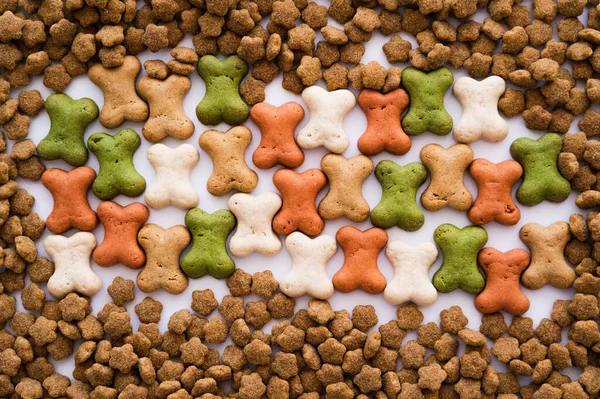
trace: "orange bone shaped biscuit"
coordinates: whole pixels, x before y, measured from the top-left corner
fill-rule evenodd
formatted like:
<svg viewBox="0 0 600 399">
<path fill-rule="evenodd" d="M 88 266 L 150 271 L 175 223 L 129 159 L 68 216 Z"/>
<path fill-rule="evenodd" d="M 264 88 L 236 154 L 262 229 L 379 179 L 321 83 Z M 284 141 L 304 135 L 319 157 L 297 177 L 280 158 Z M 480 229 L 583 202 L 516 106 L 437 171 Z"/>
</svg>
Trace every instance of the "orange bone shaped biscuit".
<svg viewBox="0 0 600 399">
<path fill-rule="evenodd" d="M 97 210 L 98 216 L 105 229 L 104 240 L 94 251 L 92 256 L 94 260 L 98 265 L 106 267 L 115 265 L 119 263 L 133 269 L 141 268 L 146 263 L 146 255 L 138 243 L 137 238 L 137 234 L 141 227 L 147 220 L 149 216 L 149 212 L 147 207 L 140 203 L 134 203 L 124 207 L 111 201 L 100 203 Z"/>
<path fill-rule="evenodd" d="M 344 226 L 336 233 L 336 238 L 344 253 L 345 259 L 342 267 L 333 277 L 333 284 L 337 291 L 344 292 L 350 292 L 359 289 L 371 294 L 376 294 L 382 292 L 385 288 L 387 283 L 385 278 L 378 268 L 377 259 L 378 255 L 388 242 L 388 236 L 384 229 L 376 228 L 371 228 L 363 232 L 351 226 Z"/>
<path fill-rule="evenodd" d="M 263 102 L 255 105 L 251 109 L 250 116 L 252 120 L 259 128 L 261 132 L 261 141 L 258 147 L 253 154 L 253 162 L 258 168 L 267 169 L 279 164 L 289 168 L 295 168 L 301 165 L 304 160 L 304 153 L 296 143 L 294 139 L 294 130 L 304 116 L 304 110 L 301 105 L 295 102 L 288 102 L 278 107 Z"/>
<path fill-rule="evenodd" d="M 91 168 L 86 166 L 82 166 L 74 169 L 69 172 L 55 168 L 49 169 L 43 173 L 41 180 L 42 184 L 50 191 L 54 201 L 54 206 L 52 211 L 46 221 L 46 226 L 52 233 L 61 234 L 72 228 L 84 231 L 91 231 L 98 225 L 98 218 L 96 214 L 90 207 L 87 196 L 89 190 L 96 176 L 96 172 Z"/>
<path fill-rule="evenodd" d="M 476 182 L 478 187 L 478 195 L 474 203 L 468 213 L 469 220 L 474 224 L 483 225 L 493 221 L 503 225 L 515 225 L 520 220 L 520 213 L 519 209 L 514 202 L 511 195 L 512 187 L 521 176 L 523 172 L 521 165 L 517 161 L 509 160 L 495 164 L 485 159 L 480 158 L 473 161 L 468 169 Z"/>
<path fill-rule="evenodd" d="M 401 89 L 397 89 L 385 94 L 372 90 L 366 90 L 362 91 L 358 98 L 358 102 L 361 109 L 365 112 L 367 119 L 367 128 L 358 141 L 358 148 L 364 155 L 376 155 L 384 151 L 388 152 L 395 155 L 402 155 L 408 152 L 412 145 L 411 140 L 401 127 L 401 117 L 402 113 L 409 103 L 409 98 L 405 90 Z"/>
<path fill-rule="evenodd" d="M 319 169 L 313 168 L 302 173 L 298 173 L 289 169 L 281 169 L 276 172 L 273 177 L 274 184 L 281 194 L 283 201 L 282 207 L 273 220 L 273 229 L 279 234 L 289 234 L 295 230 L 299 230 L 304 233 L 312 236 L 320 234 L 324 227 L 324 222 L 318 213 L 316 207 L 316 198 L 320 190 L 325 187 L 327 181 L 323 172 Z"/>
<path fill-rule="evenodd" d="M 483 249 L 478 256 L 478 260 L 486 275 L 486 284 L 484 289 L 475 299 L 475 306 L 481 313 L 486 314 L 494 313 L 503 310 L 513 315 L 522 315 L 530 308 L 530 301 L 521 290 L 520 285 L 520 274 L 529 266 L 530 258 L 528 252 L 522 249 L 514 249 L 504 253 L 489 247 Z"/>
</svg>

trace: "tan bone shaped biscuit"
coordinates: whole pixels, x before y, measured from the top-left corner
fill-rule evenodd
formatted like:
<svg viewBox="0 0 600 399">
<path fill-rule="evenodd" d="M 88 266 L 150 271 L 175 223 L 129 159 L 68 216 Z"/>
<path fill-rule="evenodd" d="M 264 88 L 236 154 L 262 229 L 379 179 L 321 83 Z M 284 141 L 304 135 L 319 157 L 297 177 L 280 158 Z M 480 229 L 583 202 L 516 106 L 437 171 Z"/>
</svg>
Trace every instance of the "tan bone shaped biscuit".
<svg viewBox="0 0 600 399">
<path fill-rule="evenodd" d="M 530 289 L 538 289 L 547 284 L 557 288 L 567 288 L 571 286 L 576 277 L 574 270 L 566 263 L 564 255 L 564 249 L 570 239 L 571 235 L 568 223 L 560 221 L 552 224 L 546 227 L 535 223 L 529 223 L 523 226 L 520 231 L 520 238 L 527 246 L 531 253 L 531 261 L 529 266 L 523 273 L 521 279 L 524 286 Z"/>
<path fill-rule="evenodd" d="M 157 142 L 169 136 L 179 140 L 184 140 L 190 138 L 194 132 L 195 127 L 192 121 L 186 114 L 184 110 L 183 103 L 184 98 L 191 88 L 191 81 L 188 77 L 174 74 L 163 80 L 147 77 L 143 77 L 138 84 L 138 89 L 141 96 L 145 98 L 148 102 L 150 110 L 150 115 L 148 120 L 144 125 L 142 131 L 145 138 L 151 142 Z"/>
<path fill-rule="evenodd" d="M 469 146 L 462 144 L 457 144 L 452 146 L 447 149 L 437 144 L 431 144 L 424 146 L 420 153 L 420 157 L 423 163 L 430 172 L 431 180 L 429 185 L 421 197 L 421 203 L 426 210 L 433 211 L 437 211 L 447 206 L 460 211 L 466 211 L 472 206 L 473 198 L 464 183 L 464 174 L 466 169 L 473 160 L 473 152 Z"/>
<path fill-rule="evenodd" d="M 105 68 L 99 63 L 93 65 L 89 70 L 89 77 L 92 82 L 102 90 L 104 98 L 104 104 L 100 113 L 100 123 L 107 128 L 116 128 L 126 121 L 139 122 L 145 121 L 148 117 L 148 106 L 139 96 L 136 91 L 136 79 L 141 69 L 141 65 L 138 59 L 133 56 L 126 56 L 123 65 L 113 68 Z"/>
<path fill-rule="evenodd" d="M 207 189 L 212 195 L 219 196 L 223 195 L 232 190 L 248 193 L 252 191 L 256 186 L 258 182 L 258 177 L 256 173 L 249 168 L 245 160 L 245 152 L 252 139 L 252 134 L 250 130 L 243 126 L 236 126 L 225 132 L 212 129 L 202 133 L 199 139 L 199 144 L 202 149 L 208 153 L 212 160 L 213 164 L 213 171 L 207 183 Z"/>
<path fill-rule="evenodd" d="M 147 224 L 138 232 L 138 241 L 146 253 L 147 258 L 145 267 L 138 275 L 137 280 L 137 284 L 140 290 L 147 293 L 161 288 L 172 294 L 179 294 L 187 288 L 188 284 L 188 279 L 181 269 L 179 260 L 181 253 L 187 246 L 191 239 L 190 234 L 186 227 L 182 225 L 177 225 L 170 228 L 166 229 L 154 224 Z"/>
<path fill-rule="evenodd" d="M 70 237 L 66 237 L 59 235 L 52 235 L 47 237 L 44 243 L 44 249 L 52 258 L 55 264 L 55 271 L 48 281 L 47 285 L 49 293 L 57 298 L 64 298 L 68 293 L 75 292 L 88 296 L 91 296 L 98 292 L 102 286 L 102 280 L 92 271 L 90 263 L 91 254 L 97 243 L 94 234 L 87 232 L 79 232 Z"/>
<path fill-rule="evenodd" d="M 329 191 L 324 199 L 319 203 L 318 208 L 319 213 L 323 219 L 330 220 L 336 219 L 343 216 L 354 222 L 362 222 L 369 216 L 370 208 L 362 194 L 362 187 L 365 180 L 373 170 L 373 162 L 367 157 L 363 155 L 358 155 L 348 159 L 341 155 L 333 154 L 328 154 L 321 160 L 321 168 L 328 178 L 330 186 Z"/>
</svg>

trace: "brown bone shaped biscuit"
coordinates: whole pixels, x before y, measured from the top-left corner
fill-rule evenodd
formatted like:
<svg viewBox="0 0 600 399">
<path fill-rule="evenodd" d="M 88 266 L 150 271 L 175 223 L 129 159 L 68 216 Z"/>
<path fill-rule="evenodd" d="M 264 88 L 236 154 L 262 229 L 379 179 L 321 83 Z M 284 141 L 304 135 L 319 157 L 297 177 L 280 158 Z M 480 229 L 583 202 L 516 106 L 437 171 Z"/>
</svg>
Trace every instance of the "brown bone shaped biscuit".
<svg viewBox="0 0 600 399">
<path fill-rule="evenodd" d="M 478 190 L 477 198 L 468 212 L 468 216 L 470 221 L 475 224 L 482 225 L 495 221 L 503 225 L 515 225 L 520 219 L 520 211 L 512 199 L 512 187 L 521 176 L 523 172 L 521 165 L 517 162 L 512 160 L 508 160 L 495 164 L 485 159 L 479 158 L 473 161 L 469 167 L 469 172 L 473 177 L 477 184 Z"/>
<path fill-rule="evenodd" d="M 166 229 L 154 224 L 147 224 L 138 232 L 138 240 L 140 244 L 146 252 L 146 264 L 144 268 L 138 275 L 137 280 L 137 284 L 141 291 L 146 292 L 152 292 L 161 288 L 172 294 L 178 294 L 184 291 L 188 285 L 188 277 L 181 271 L 179 259 L 182 251 L 186 248 L 190 241 L 190 234 L 186 227 L 182 225 L 177 225 L 170 228 Z"/>
<path fill-rule="evenodd" d="M 147 220 L 149 216 L 149 211 L 147 207 L 140 203 L 133 203 L 124 207 L 111 201 L 107 201 L 102 203 L 98 206 L 97 213 L 99 218 L 104 227 L 105 232 L 103 241 L 94 251 L 92 255 L 94 260 L 98 265 L 106 267 L 118 264 L 122 264 L 130 268 L 135 269 L 142 267 L 146 261 L 146 255 L 138 243 L 137 238 L 138 233 L 141 227 Z"/>
<path fill-rule="evenodd" d="M 107 128 L 116 128 L 126 121 L 139 122 L 145 121 L 148 117 L 148 105 L 138 96 L 135 86 L 137 77 L 141 69 L 141 65 L 138 59 L 134 56 L 125 56 L 123 65 L 113 68 L 105 68 L 99 63 L 94 64 L 89 70 L 89 79 L 102 90 L 104 98 L 104 104 L 100 113 L 100 123 Z"/>
<path fill-rule="evenodd" d="M 473 152 L 469 146 L 462 144 L 457 144 L 452 146 L 447 149 L 437 144 L 430 144 L 423 147 L 420 153 L 420 158 L 430 172 L 431 180 L 429 185 L 421 197 L 421 202 L 424 208 L 430 211 L 436 211 L 448 206 L 459 211 L 465 211 L 469 209 L 473 201 L 472 196 L 464 184 L 464 172 L 473 159 Z"/>
<path fill-rule="evenodd" d="M 267 169 L 279 164 L 289 168 L 295 168 L 301 165 L 304 160 L 304 153 L 296 143 L 294 137 L 294 132 L 296 127 L 304 117 L 304 110 L 301 105 L 295 102 L 288 102 L 278 107 L 263 102 L 255 105 L 251 109 L 250 116 L 252 120 L 259 128 L 261 132 L 261 141 L 258 147 L 253 154 L 253 161 L 256 166 L 261 169 Z"/>
<path fill-rule="evenodd" d="M 567 288 L 571 286 L 576 277 L 574 270 L 566 263 L 564 255 L 564 249 L 571 236 L 568 222 L 556 222 L 546 227 L 535 223 L 529 223 L 523 226 L 520 231 L 520 238 L 527 246 L 531 253 L 531 264 L 523 274 L 521 279 L 524 286 L 530 289 L 538 289 L 547 284 L 549 284 L 557 288 Z"/>
<path fill-rule="evenodd" d="M 207 182 L 207 189 L 212 195 L 219 196 L 223 195 L 232 190 L 237 190 L 241 192 L 248 193 L 252 191 L 256 186 L 258 182 L 258 177 L 256 173 L 249 168 L 245 160 L 245 152 L 252 139 L 252 134 L 250 130 L 243 126 L 238 126 L 230 129 L 226 132 L 211 129 L 202 133 L 199 139 L 199 144 L 202 149 L 208 153 L 212 160 L 213 164 L 213 171 Z"/>
<path fill-rule="evenodd" d="M 520 276 L 529 264 L 530 258 L 528 252 L 522 249 L 514 249 L 504 253 L 490 247 L 481 250 L 478 256 L 478 261 L 486 275 L 486 284 L 484 289 L 475 299 L 475 306 L 481 313 L 486 314 L 498 312 L 503 310 L 513 315 L 522 315 L 530 308 L 530 301 L 520 288 Z"/>
<path fill-rule="evenodd" d="M 359 289 L 371 294 L 376 294 L 382 292 L 385 288 L 387 283 L 385 278 L 378 268 L 377 257 L 388 241 L 388 236 L 385 230 L 376 227 L 361 231 L 351 226 L 344 226 L 336 233 L 336 239 L 343 250 L 345 259 L 341 269 L 333 276 L 333 283 L 335 288 L 341 292 L 350 292 Z"/>
<path fill-rule="evenodd" d="M 335 154 L 328 154 L 321 160 L 321 168 L 328 178 L 330 186 L 329 191 L 324 199 L 319 203 L 318 210 L 322 218 L 328 220 L 336 219 L 343 216 L 354 222 L 362 222 L 369 216 L 370 208 L 362 194 L 362 187 L 365 180 L 373 170 L 373 163 L 370 158 L 363 155 L 358 155 L 348 159 L 341 155 Z"/>
<path fill-rule="evenodd" d="M 149 120 L 144 124 L 142 131 L 145 138 L 151 142 L 157 142 L 169 136 L 179 140 L 185 140 L 193 135 L 195 128 L 193 122 L 186 114 L 184 110 L 183 103 L 184 98 L 191 88 L 191 80 L 186 76 L 174 74 L 163 80 L 147 77 L 143 77 L 138 84 L 138 89 L 140 93 L 148 102 L 150 110 Z"/>
<path fill-rule="evenodd" d="M 364 155 L 376 155 L 384 151 L 388 152 L 395 155 L 402 155 L 408 152 L 412 145 L 411 140 L 401 127 L 401 116 L 403 112 L 409 104 L 409 97 L 405 90 L 401 89 L 397 89 L 385 94 L 372 90 L 364 90 L 358 97 L 358 102 L 360 107 L 366 115 L 367 119 L 367 127 L 365 131 L 358 140 L 358 148 Z"/>
<path fill-rule="evenodd" d="M 282 207 L 273 219 L 273 229 L 279 234 L 289 234 L 296 230 L 299 230 L 308 235 L 314 236 L 320 234 L 324 227 L 324 221 L 319 215 L 316 208 L 316 198 L 320 190 L 325 186 L 327 181 L 323 172 L 319 169 L 313 168 L 302 173 L 298 173 L 289 169 L 281 169 L 276 171 L 273 177 L 273 181 L 275 186 L 280 192 L 282 196 Z"/>
<path fill-rule="evenodd" d="M 96 176 L 95 170 L 87 166 L 83 166 L 74 169 L 69 172 L 55 168 L 49 169 L 44 172 L 41 179 L 42 184 L 49 190 L 53 198 L 54 204 L 53 209 L 46 221 L 46 226 L 52 233 L 61 234 L 72 228 L 84 231 L 91 231 L 98 225 L 98 218 L 95 212 L 91 208 L 89 204 L 87 194 Z"/>
</svg>

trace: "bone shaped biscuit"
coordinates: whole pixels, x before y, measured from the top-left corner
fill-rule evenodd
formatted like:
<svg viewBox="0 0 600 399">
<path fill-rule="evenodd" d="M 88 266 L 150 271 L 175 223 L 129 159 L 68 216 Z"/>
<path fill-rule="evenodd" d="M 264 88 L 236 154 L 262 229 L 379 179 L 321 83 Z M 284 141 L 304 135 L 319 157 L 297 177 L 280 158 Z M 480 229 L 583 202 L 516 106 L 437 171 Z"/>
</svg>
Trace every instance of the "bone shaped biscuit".
<svg viewBox="0 0 600 399">
<path fill-rule="evenodd" d="M 434 303 L 437 298 L 437 291 L 431 282 L 428 275 L 429 270 L 437 258 L 438 254 L 438 250 L 434 244 L 429 242 L 416 244 L 399 241 L 392 241 L 387 246 L 386 251 L 386 255 L 393 266 L 395 271 L 393 279 L 388 283 L 384 291 L 384 298 L 392 305 L 397 306 L 406 302 L 410 301 L 419 306 L 428 306 Z"/>
<path fill-rule="evenodd" d="M 463 110 L 463 114 L 460 120 L 454 127 L 453 135 L 456 141 L 468 144 L 480 139 L 490 142 L 498 142 L 504 139 L 508 133 L 508 125 L 504 119 L 499 115 L 498 108 L 498 100 L 505 90 L 505 80 L 497 76 L 491 76 L 481 81 L 478 81 L 469 77 L 461 77 L 454 83 L 453 90 L 454 94 L 459 101 Z"/>
<path fill-rule="evenodd" d="M 113 68 L 104 68 L 101 63 L 94 64 L 89 70 L 89 79 L 102 90 L 104 98 L 104 104 L 100 112 L 100 123 L 107 128 L 116 128 L 126 121 L 139 122 L 145 121 L 148 117 L 148 105 L 138 96 L 135 86 L 137 77 L 141 69 L 141 65 L 138 59 L 134 56 L 125 56 L 123 65 Z"/>
<path fill-rule="evenodd" d="M 68 293 L 76 292 L 86 296 L 91 296 L 98 292 L 102 286 L 102 280 L 92 271 L 90 263 L 90 256 L 92 251 L 96 245 L 96 238 L 92 233 L 86 232 L 79 232 L 70 237 L 66 237 L 58 235 L 52 235 L 47 237 L 44 243 L 45 250 L 53 259 L 55 266 L 55 271 L 48 281 L 47 285 L 49 293 L 59 299 L 65 297 Z"/>
<path fill-rule="evenodd" d="M 314 168 L 301 173 L 298 173 L 292 170 L 286 169 L 280 169 L 276 171 L 273 177 L 273 182 L 275 186 L 280 192 L 283 199 L 283 203 L 282 207 L 273 220 L 273 228 L 279 234 L 289 234 L 297 229 L 308 235 L 317 235 L 321 233 L 324 227 L 324 222 L 318 213 L 315 204 L 317 195 L 321 189 L 325 187 L 327 179 L 321 170 Z"/>
<path fill-rule="evenodd" d="M 190 144 L 185 143 L 175 148 L 170 148 L 162 144 L 155 144 L 148 148 L 147 157 L 155 171 L 156 176 L 155 180 L 145 192 L 145 201 L 151 208 L 158 209 L 171 205 L 184 210 L 192 208 L 198 205 L 199 199 L 198 195 L 191 183 L 190 178 L 191 171 L 195 167 L 199 160 L 199 153 L 197 149 Z"/>
<path fill-rule="evenodd" d="M 473 197 L 464 184 L 464 172 L 473 159 L 473 151 L 467 145 L 461 144 L 457 144 L 452 146 L 447 149 L 437 144 L 431 144 L 424 146 L 420 153 L 420 158 L 430 172 L 431 180 L 429 185 L 423 193 L 421 197 L 421 202 L 424 208 L 430 211 L 437 211 L 447 206 L 460 211 L 465 211 L 469 209 L 473 201 Z"/>
<path fill-rule="evenodd" d="M 241 257 L 247 256 L 254 252 L 269 256 L 274 255 L 280 251 L 281 247 L 281 242 L 278 236 L 274 232 L 272 228 L 272 221 L 275 214 L 280 208 L 282 203 L 280 196 L 273 192 L 265 192 L 256 196 L 250 194 L 240 193 L 234 194 L 228 201 L 228 207 L 235 216 L 237 220 L 237 229 L 229 241 L 229 247 L 230 251 L 234 256 Z"/>
<path fill-rule="evenodd" d="M 529 254 L 524 249 L 514 249 L 505 253 L 499 251 L 493 248 L 484 248 L 478 255 L 479 264 L 486 274 L 486 284 L 484 289 L 475 299 L 475 306 L 481 313 L 486 314 L 498 312 L 503 310 L 513 315 L 522 315 L 529 309 L 530 301 L 521 290 L 519 279 L 521 274 L 528 266 L 530 259 Z"/>
<path fill-rule="evenodd" d="M 335 253 L 337 249 L 337 245 L 333 237 L 326 235 L 322 235 L 312 239 L 305 235 L 299 232 L 294 232 L 286 238 L 286 247 L 292 259 L 292 264 L 291 269 L 285 277 L 280 282 L 280 288 L 283 293 L 290 297 L 298 297 L 306 294 L 318 299 L 326 299 L 332 296 L 334 292 L 334 287 L 326 272 L 326 266 L 328 261 Z"/>
<path fill-rule="evenodd" d="M 250 116 L 253 122 L 259 127 L 261 134 L 261 141 L 258 147 L 253 154 L 253 162 L 258 168 L 267 169 L 279 164 L 289 168 L 295 168 L 301 165 L 304 160 L 304 154 L 294 140 L 294 132 L 297 125 L 304 117 L 304 110 L 301 105 L 295 102 L 288 102 L 278 107 L 263 102 L 253 106 L 250 112 Z"/>
<path fill-rule="evenodd" d="M 138 241 L 146 253 L 146 263 L 144 268 L 138 275 L 137 280 L 137 284 L 140 290 L 147 293 L 161 288 L 172 294 L 178 294 L 184 291 L 188 285 L 188 278 L 183 272 L 180 267 L 179 259 L 182 251 L 186 248 L 190 241 L 190 234 L 186 227 L 182 225 L 177 225 L 170 228 L 166 229 L 154 224 L 147 224 L 138 232 Z"/>
<path fill-rule="evenodd" d="M 72 228 L 87 231 L 93 230 L 98 225 L 98 218 L 95 212 L 90 208 L 87 196 L 90 187 L 96 176 L 95 172 L 91 167 L 83 166 L 74 169 L 69 172 L 55 168 L 46 170 L 42 175 L 41 182 L 52 194 L 54 205 L 52 210 L 46 221 L 46 226 L 52 233 L 59 234 L 63 233 Z"/>
<path fill-rule="evenodd" d="M 346 226 L 337 231 L 336 238 L 344 253 L 344 262 L 341 269 L 333 276 L 333 283 L 335 288 L 341 292 L 350 292 L 359 289 L 371 294 L 376 294 L 382 292 L 386 286 L 386 279 L 379 270 L 377 261 L 378 255 L 385 246 L 388 239 L 387 233 L 383 230 L 379 228 L 371 228 L 365 231 L 361 231 L 351 226 Z"/>
<path fill-rule="evenodd" d="M 362 187 L 364 182 L 373 170 L 373 164 L 369 157 L 362 155 L 358 155 L 349 159 L 337 154 L 328 154 L 321 160 L 321 168 L 328 178 L 330 185 L 329 191 L 324 199 L 319 203 L 318 208 L 319 213 L 324 219 L 329 220 L 335 219 L 344 216 L 354 222 L 362 222 L 368 217 L 370 208 L 362 194 Z"/>
<path fill-rule="evenodd" d="M 232 190 L 236 190 L 247 193 L 252 191 L 256 186 L 258 182 L 258 177 L 256 173 L 249 168 L 245 160 L 245 152 L 252 139 L 252 134 L 250 130 L 243 126 L 237 126 L 230 129 L 226 132 L 222 132 L 217 130 L 208 130 L 201 134 L 199 141 L 200 147 L 209 154 L 213 163 L 213 171 L 207 182 L 207 189 L 209 193 L 216 196 L 220 196 L 225 194 Z"/>
<path fill-rule="evenodd" d="M 323 146 L 330 151 L 336 153 L 342 153 L 349 147 L 349 140 L 344 131 L 343 124 L 343 120 L 346 114 L 354 107 L 356 100 L 353 94 L 349 90 L 343 89 L 337 90 L 330 92 L 318 86 L 310 86 L 302 91 L 302 98 L 310 112 L 310 118 L 309 122 L 298 134 L 296 140 L 301 147 L 308 149 L 315 148 L 319 146 Z"/>
<path fill-rule="evenodd" d="M 143 127 L 142 133 L 147 140 L 151 142 L 157 142 L 169 136 L 179 140 L 185 140 L 193 135 L 195 127 L 192 121 L 186 114 L 184 110 L 183 103 L 184 98 L 191 88 L 191 80 L 186 76 L 173 74 L 165 80 L 156 79 L 145 76 L 138 82 L 138 89 L 141 95 L 148 101 L 150 112 L 149 118 Z"/>
<path fill-rule="evenodd" d="M 147 207 L 140 203 L 134 203 L 124 207 L 111 201 L 101 203 L 98 207 L 97 212 L 105 231 L 103 242 L 93 251 L 93 259 L 98 265 L 106 267 L 115 265 L 120 263 L 130 268 L 135 269 L 142 267 L 146 261 L 146 256 L 144 252 L 140 247 L 137 240 L 137 234 L 141 227 L 147 220 L 149 216 L 149 212 Z"/>
<path fill-rule="evenodd" d="M 547 284 L 557 288 L 567 288 L 571 286 L 576 277 L 574 270 L 566 263 L 564 255 L 564 249 L 568 242 L 571 236 L 568 223 L 564 222 L 556 222 L 546 227 L 535 223 L 529 223 L 523 226 L 520 231 L 520 238 L 527 246 L 531 253 L 531 262 L 529 266 L 523 274 L 521 279 L 524 286 L 530 289 L 538 289 Z"/>
<path fill-rule="evenodd" d="M 520 219 L 520 211 L 512 199 L 512 187 L 521 176 L 523 171 L 521 165 L 517 162 L 512 160 L 508 160 L 495 164 L 485 159 L 479 158 L 470 163 L 469 170 L 477 184 L 478 190 L 477 198 L 468 212 L 469 219 L 472 223 L 482 225 L 490 222 L 495 221 L 503 225 L 515 225 Z"/>
<path fill-rule="evenodd" d="M 384 151 L 388 152 L 395 155 L 402 155 L 408 152 L 412 145 L 411 140 L 406 134 L 402 128 L 400 122 L 402 113 L 409 103 L 409 99 L 407 93 L 402 89 L 397 89 L 385 94 L 372 90 L 363 90 L 358 97 L 358 102 L 360 107 L 366 115 L 367 119 L 367 127 L 365 131 L 358 140 L 358 148 L 360 152 L 366 155 L 376 155 Z"/>
</svg>

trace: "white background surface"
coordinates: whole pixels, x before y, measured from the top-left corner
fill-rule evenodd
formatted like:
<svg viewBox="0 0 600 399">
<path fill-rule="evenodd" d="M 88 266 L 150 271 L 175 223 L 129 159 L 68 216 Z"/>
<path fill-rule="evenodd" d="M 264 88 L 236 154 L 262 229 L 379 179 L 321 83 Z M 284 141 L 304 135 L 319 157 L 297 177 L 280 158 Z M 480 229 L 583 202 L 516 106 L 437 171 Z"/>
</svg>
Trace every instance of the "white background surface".
<svg viewBox="0 0 600 399">
<path fill-rule="evenodd" d="M 518 236 L 519 229 L 529 221 L 547 225 L 559 220 L 568 221 L 569 214 L 577 211 L 574 201 L 576 195 L 572 193 L 568 200 L 560 204 L 545 202 L 533 207 L 520 206 L 522 220 L 515 226 L 507 227 L 492 223 L 484 226 L 490 236 L 487 245 L 505 251 L 515 248 L 526 248 Z M 212 171 L 212 163 L 208 155 L 198 147 L 198 136 L 210 127 L 224 131 L 230 127 L 224 124 L 213 127 L 203 126 L 195 117 L 195 107 L 204 96 L 205 84 L 195 72 L 191 77 L 193 87 L 184 100 L 186 113 L 195 123 L 196 131 L 188 141 L 200 150 L 200 162 L 192 172 L 192 182 L 201 197 L 199 207 L 209 212 L 227 207 L 227 200 L 232 193 L 221 197 L 211 196 L 206 189 L 206 182 Z M 228 292 L 224 282 L 208 276 L 199 279 L 191 279 L 187 290 L 177 297 L 160 290 L 148 295 L 164 304 L 160 327 L 164 332 L 170 313 L 190 305 L 192 290 L 211 288 L 219 301 Z M 452 223 L 459 227 L 470 225 L 466 213 L 447 208 L 434 213 L 425 211 L 425 225 L 418 231 L 409 233 L 395 227 L 388 230 L 389 240 L 402 240 L 410 242 L 433 241 L 433 230 L 442 223 Z M 540 138 L 541 133 L 528 131 L 519 115 L 509 121 L 510 128 L 508 137 L 501 143 L 477 142 L 471 145 L 476 158 L 482 157 L 494 162 L 510 159 L 509 146 L 518 137 Z M 469 327 L 478 329 L 481 316 L 473 306 L 474 296 L 458 290 L 449 294 L 440 294 L 436 303 L 427 308 L 422 308 L 426 322 L 439 320 L 439 311 L 458 304 L 469 318 Z M 345 294 L 337 293 L 329 300 L 335 310 L 346 308 L 350 313 L 354 305 L 373 304 L 377 308 L 380 324 L 396 318 L 395 307 L 385 302 L 382 294 L 372 296 L 360 291 Z M 279 254 L 268 258 L 257 253 L 242 259 L 234 257 L 236 266 L 249 273 L 270 269 L 278 280 L 289 271 L 291 262 L 284 246 Z M 573 290 L 559 290 L 548 286 L 536 291 L 523 290 L 531 301 L 531 308 L 525 315 L 534 319 L 534 328 L 542 317 L 549 317 L 554 300 L 572 298 Z M 419 160 L 419 153 L 422 147 L 430 143 L 437 143 L 445 147 L 455 144 L 452 134 L 442 137 L 426 133 L 413 139 L 412 148 L 408 154 L 399 157 L 384 153 L 372 158 L 375 165 L 381 160 L 389 159 L 402 165 Z M 93 270 L 102 278 L 104 285 L 92 302 L 95 314 L 107 302 L 111 300 L 105 290 L 116 275 L 135 280 L 139 270 L 132 270 L 120 265 L 108 268 L 93 265 Z M 272 175 L 278 167 L 268 170 L 260 170 L 252 164 L 251 158 L 260 141 L 260 131 L 249 119 L 245 124 L 253 133 L 253 140 L 246 153 L 247 164 L 259 174 L 259 182 L 253 194 L 276 190 L 272 182 Z M 366 126 L 366 117 L 357 105 L 345 118 L 344 125 L 351 144 L 343 156 L 350 157 L 359 154 L 356 143 Z M 281 89 L 281 73 L 266 89 L 266 102 L 276 105 L 289 101 L 300 102 L 307 114 L 295 132 L 308 123 L 308 111 L 300 97 Z M 103 102 L 102 92 L 83 75 L 73 80 L 65 93 L 74 98 L 91 97 L 101 109 Z M 52 208 L 52 197 L 41 184 L 22 180 L 21 184 L 37 198 L 34 208 L 45 220 Z M 149 223 L 155 223 L 165 228 L 178 224 L 184 224 L 184 211 L 171 207 L 159 210 L 150 209 Z M 376 32 L 368 43 L 363 62 L 375 60 L 389 68 L 381 47 L 389 39 Z M 154 172 L 145 155 L 150 143 L 142 138 L 142 145 L 135 154 L 134 161 L 136 168 L 145 177 L 148 187 L 154 180 Z M 373 173 L 364 183 L 363 194 L 372 209 L 381 199 L 381 188 Z M 37 143 L 47 134 L 49 127 L 48 115 L 43 111 L 31 122 L 30 137 Z M 297 170 L 301 172 L 310 168 L 319 168 L 321 158 L 328 152 L 322 148 L 305 150 L 306 160 Z M 368 220 L 360 224 L 354 224 L 345 219 L 327 221 L 324 233 L 334 237 L 339 227 L 353 225 L 362 230 L 372 227 Z M 86 131 L 85 140 L 96 131 L 114 134 L 121 128 L 131 127 L 141 135 L 141 124 L 127 122 L 118 129 L 106 129 L 96 120 Z M 461 109 L 450 89 L 445 96 L 445 106 L 457 123 L 461 115 Z M 327 273 L 331 278 L 343 264 L 343 253 L 339 247 L 337 252 L 328 263 Z M 382 250 L 379 257 L 379 268 L 389 282 L 394 270 Z M 139 56 L 142 63 L 146 60 L 160 58 L 166 61 L 170 59 L 167 49 L 157 54 L 146 52 Z M 131 313 L 135 332 L 137 319 L 133 306 L 147 295 L 137 290 L 135 301 L 126 306 Z M 38 77 L 27 89 L 39 89 L 45 99 L 50 93 Z M 71 376 L 72 360 L 68 359 L 59 363 L 58 371 Z M 117 197 L 113 201 L 125 205 L 136 201 L 143 202 L 143 195 L 138 198 Z M 477 191 L 475 183 L 467 172 L 464 180 L 475 199 Z M 46 162 L 46 167 L 72 168 L 62 161 Z M 98 171 L 97 159 L 91 152 L 87 165 Z M 296 310 L 306 306 L 308 301 L 307 297 L 297 299 Z M 431 277 L 439 267 L 442 259 L 441 254 L 429 272 Z M 104 233 L 101 224 L 94 232 L 100 244 Z M 162 142 L 173 148 L 182 143 L 170 138 Z M 89 199 L 94 210 L 100 202 L 90 191 Z M 467 75 L 464 70 L 453 71 L 456 78 Z M 189 34 L 180 45 L 192 46 Z M 418 191 L 418 199 L 429 183 L 429 179 Z M 327 187 L 319 193 L 318 202 L 329 191 Z M 43 255 L 42 241 L 38 242 L 38 249 Z M 253 296 L 246 298 L 246 302 L 259 299 Z M 411 332 L 404 342 L 416 336 Z M 414 41 L 412 37 L 402 34 L 403 38 Z M 510 324 L 510 315 L 506 315 L 505 320 Z M 271 322 L 263 330 L 270 331 Z M 571 131 L 578 131 L 574 122 Z M 76 231 L 72 230 L 65 234 L 71 236 Z M 338 26 L 331 18 L 330 25 Z M 513 191 L 521 184 L 519 180 Z M 318 84 L 324 86 L 322 79 Z"/>
</svg>

